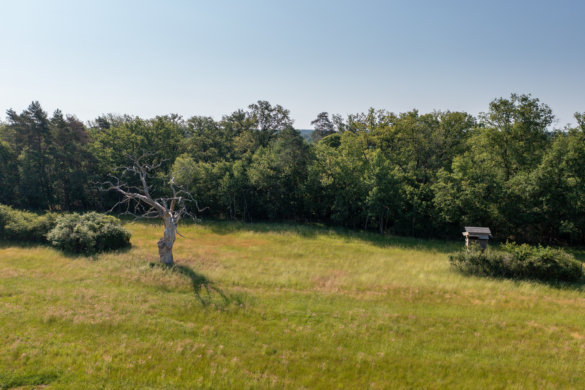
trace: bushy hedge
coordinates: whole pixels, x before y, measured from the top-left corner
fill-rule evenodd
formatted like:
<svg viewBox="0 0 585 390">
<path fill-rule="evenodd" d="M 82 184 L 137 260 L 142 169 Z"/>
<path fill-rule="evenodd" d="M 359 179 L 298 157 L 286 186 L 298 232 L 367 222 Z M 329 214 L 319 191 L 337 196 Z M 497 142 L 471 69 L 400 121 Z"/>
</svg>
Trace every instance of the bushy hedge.
<svg viewBox="0 0 585 390">
<path fill-rule="evenodd" d="M 583 278 L 582 264 L 571 255 L 562 250 L 539 246 L 519 245 L 511 243 L 502 246 L 500 250 L 488 250 L 483 251 L 477 247 L 449 256 L 449 261 L 454 268 L 466 274 L 485 276 L 503 277 L 517 279 L 536 279 L 546 281 L 560 281 L 575 282 Z"/>
<path fill-rule="evenodd" d="M 0 205 L 0 239 L 5 240 L 29 242 L 46 242 L 46 234 L 55 226 L 57 215 L 53 213 L 47 213 L 43 215 L 38 215 L 34 213 L 17 210 L 5 205 Z"/>
<path fill-rule="evenodd" d="M 129 246 L 130 233 L 122 227 L 120 220 L 114 217 L 93 212 L 82 215 L 76 214 L 71 214 L 60 216 L 54 213 L 47 213 L 40 215 L 33 213 L 14 209 L 0 204 L 0 240 L 43 243 L 48 241 L 52 245 L 61 249 L 72 252 L 89 254 Z"/>
<path fill-rule="evenodd" d="M 81 215 L 76 213 L 62 216 L 57 219 L 56 226 L 48 233 L 47 238 L 52 245 L 66 251 L 78 253 L 85 253 L 89 254 L 98 252 L 126 247 L 130 245 L 130 234 L 122 225 L 119 219 L 112 216 L 105 215 L 94 212 Z"/>
</svg>

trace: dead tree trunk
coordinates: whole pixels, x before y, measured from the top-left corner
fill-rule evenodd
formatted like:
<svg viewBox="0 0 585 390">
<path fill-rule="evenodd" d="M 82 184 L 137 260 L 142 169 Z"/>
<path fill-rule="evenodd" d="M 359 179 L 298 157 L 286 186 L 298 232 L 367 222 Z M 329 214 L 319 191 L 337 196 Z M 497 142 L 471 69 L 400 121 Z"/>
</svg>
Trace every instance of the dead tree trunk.
<svg viewBox="0 0 585 390">
<path fill-rule="evenodd" d="M 130 186 L 121 183 L 119 179 L 115 177 L 116 183 L 111 182 L 106 182 L 107 186 L 101 190 L 114 190 L 123 195 L 124 199 L 116 204 L 113 209 L 121 204 L 126 204 L 127 208 L 126 212 L 139 217 L 156 218 L 162 219 L 164 226 L 164 233 L 157 243 L 160 262 L 171 267 L 174 263 L 173 252 L 172 252 L 177 232 L 177 225 L 182 216 L 187 215 L 195 219 L 187 210 L 185 202 L 192 201 L 197 206 L 196 202 L 189 193 L 181 189 L 177 191 L 173 178 L 169 183 L 172 193 L 172 197 L 153 198 L 150 193 L 151 188 L 147 183 L 147 179 L 149 172 L 157 168 L 140 162 L 140 159 L 132 159 L 134 166 L 124 168 L 124 173 L 130 173 L 139 177 L 141 184 L 140 186 Z M 131 213 L 129 209 L 131 204 L 135 207 Z"/>
<path fill-rule="evenodd" d="M 173 255 L 172 250 L 173 246 L 176 236 L 176 223 L 171 215 L 167 215 L 163 217 L 164 227 L 164 236 L 158 240 L 158 246 L 160 261 L 161 262 L 167 265 L 173 265 L 174 263 Z"/>
</svg>

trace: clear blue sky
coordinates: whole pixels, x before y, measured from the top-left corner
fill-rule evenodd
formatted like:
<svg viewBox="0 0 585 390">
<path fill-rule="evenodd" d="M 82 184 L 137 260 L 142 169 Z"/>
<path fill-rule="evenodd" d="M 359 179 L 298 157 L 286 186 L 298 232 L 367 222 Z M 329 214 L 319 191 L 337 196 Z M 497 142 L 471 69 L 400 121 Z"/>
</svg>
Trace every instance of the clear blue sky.
<svg viewBox="0 0 585 390">
<path fill-rule="evenodd" d="M 538 0 L 352 1 L 274 1 L 190 1 L 186 0 L 132 1 L 35 1 L 21 0 L 0 2 L 0 111 L 25 109 L 32 100 L 39 100 L 48 112 L 59 108 L 86 121 L 109 111 L 150 117 L 158 114 L 209 115 L 216 118 L 261 99 L 289 108 L 297 128 L 310 128 L 310 122 L 321 111 L 344 114 L 362 112 L 372 107 L 401 112 L 416 108 L 424 112 L 435 110 L 464 110 L 474 114 L 487 110 L 490 100 L 515 92 L 532 94 L 551 106 L 561 127 L 572 121 L 574 111 L 585 111 L 585 0 L 542 1 Z"/>
</svg>

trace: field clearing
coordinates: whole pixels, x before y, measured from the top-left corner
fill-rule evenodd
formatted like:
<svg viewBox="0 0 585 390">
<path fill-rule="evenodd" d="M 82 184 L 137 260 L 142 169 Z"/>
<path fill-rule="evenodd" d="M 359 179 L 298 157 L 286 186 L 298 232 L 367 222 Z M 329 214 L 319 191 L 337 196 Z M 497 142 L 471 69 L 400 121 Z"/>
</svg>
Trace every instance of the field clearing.
<svg viewBox="0 0 585 390">
<path fill-rule="evenodd" d="M 322 389 L 449 388 L 466 389 L 489 388 L 582 388 L 585 381 L 585 287 L 572 285 L 555 286 L 534 282 L 522 282 L 461 276 L 450 269 L 446 255 L 463 244 L 390 237 L 308 226 L 211 222 L 180 227 L 175 249 L 176 268 L 172 271 L 153 264 L 158 260 L 156 244 L 163 228 L 147 223 L 127 223 L 132 233 L 132 249 L 93 257 L 71 256 L 45 246 L 0 245 L 0 388 L 47 386 L 51 388 L 191 388 L 236 389 L 259 388 Z"/>
</svg>

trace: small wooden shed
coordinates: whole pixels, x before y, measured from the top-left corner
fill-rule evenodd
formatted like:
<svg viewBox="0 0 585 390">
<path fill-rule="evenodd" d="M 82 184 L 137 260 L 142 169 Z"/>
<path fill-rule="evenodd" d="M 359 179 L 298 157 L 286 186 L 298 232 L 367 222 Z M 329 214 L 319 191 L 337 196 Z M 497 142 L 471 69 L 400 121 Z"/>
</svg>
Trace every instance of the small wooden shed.
<svg viewBox="0 0 585 390">
<path fill-rule="evenodd" d="M 492 237 L 490 229 L 487 227 L 465 227 L 465 232 L 461 233 L 465 236 L 466 243 L 466 247 L 468 247 L 474 243 L 478 243 L 483 250 L 487 248 L 489 238 Z"/>
</svg>

